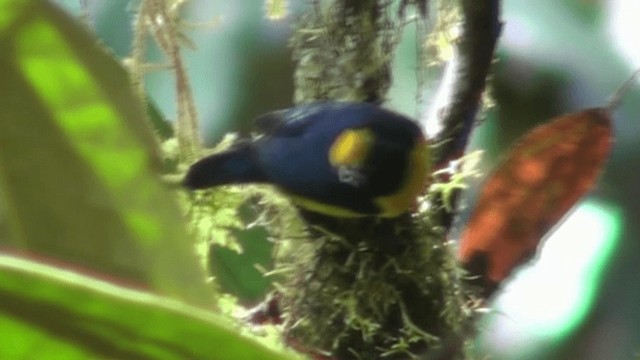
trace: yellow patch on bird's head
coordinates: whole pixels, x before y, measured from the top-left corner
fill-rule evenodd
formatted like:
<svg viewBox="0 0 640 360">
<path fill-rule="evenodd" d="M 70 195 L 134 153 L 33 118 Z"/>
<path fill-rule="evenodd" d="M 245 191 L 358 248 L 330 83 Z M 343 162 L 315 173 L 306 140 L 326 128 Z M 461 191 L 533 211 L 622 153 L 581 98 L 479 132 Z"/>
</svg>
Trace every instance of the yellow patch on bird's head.
<svg viewBox="0 0 640 360">
<path fill-rule="evenodd" d="M 425 183 L 431 167 L 429 149 L 429 145 L 424 137 L 420 137 L 417 141 L 415 147 L 410 153 L 403 181 L 397 191 L 390 195 L 378 197 L 375 200 L 381 210 L 381 216 L 386 217 L 394 217 L 400 215 L 408 210 L 414 202 L 416 198 L 425 187 Z"/>
<path fill-rule="evenodd" d="M 366 159 L 374 140 L 374 135 L 369 129 L 350 129 L 344 131 L 338 135 L 329 150 L 329 160 L 331 165 L 335 167 L 346 166 L 358 166 L 364 163 Z"/>
</svg>

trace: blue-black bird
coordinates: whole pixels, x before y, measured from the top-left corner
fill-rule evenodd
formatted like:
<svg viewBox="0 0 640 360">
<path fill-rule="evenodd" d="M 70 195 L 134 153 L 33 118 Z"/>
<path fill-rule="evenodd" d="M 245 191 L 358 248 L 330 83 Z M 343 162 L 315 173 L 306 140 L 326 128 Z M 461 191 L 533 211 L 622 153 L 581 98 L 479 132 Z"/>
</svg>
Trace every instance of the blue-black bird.
<svg viewBox="0 0 640 360">
<path fill-rule="evenodd" d="M 266 183 L 275 185 L 298 205 L 309 210 L 332 216 L 371 216 L 394 217 L 407 212 L 414 203 L 417 196 L 424 188 L 430 167 L 429 145 L 419 126 L 411 119 L 373 104 L 325 102 L 300 106 L 270 113 L 259 117 L 254 124 L 259 136 L 252 140 L 238 143 L 228 150 L 208 156 L 191 165 L 182 184 L 189 189 L 200 189 L 229 184 Z"/>
</svg>

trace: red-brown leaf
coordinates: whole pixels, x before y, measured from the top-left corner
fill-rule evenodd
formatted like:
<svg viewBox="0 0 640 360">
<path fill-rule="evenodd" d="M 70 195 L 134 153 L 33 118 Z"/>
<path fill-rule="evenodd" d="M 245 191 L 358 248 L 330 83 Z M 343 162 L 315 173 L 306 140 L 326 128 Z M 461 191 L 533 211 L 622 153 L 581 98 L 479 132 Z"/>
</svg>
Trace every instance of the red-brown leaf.
<svg viewBox="0 0 640 360">
<path fill-rule="evenodd" d="M 609 153 L 612 141 L 610 113 L 605 108 L 595 108 L 558 117 L 530 131 L 515 145 L 501 164 L 485 183 L 475 209 L 460 239 L 459 257 L 474 275 L 478 275 L 485 286 L 494 287 L 507 277 L 515 267 L 530 257 L 536 250 L 542 238 L 594 185 Z"/>
</svg>

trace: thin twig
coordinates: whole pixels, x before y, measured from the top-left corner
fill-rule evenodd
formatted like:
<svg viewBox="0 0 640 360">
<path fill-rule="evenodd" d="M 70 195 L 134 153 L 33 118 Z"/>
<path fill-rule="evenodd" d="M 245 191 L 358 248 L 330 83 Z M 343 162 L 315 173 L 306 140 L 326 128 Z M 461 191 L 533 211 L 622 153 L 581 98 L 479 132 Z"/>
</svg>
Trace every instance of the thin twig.
<svg viewBox="0 0 640 360">
<path fill-rule="evenodd" d="M 145 28 L 145 15 L 147 12 L 148 2 L 142 1 L 135 18 L 134 25 L 134 34 L 132 46 L 132 52 L 128 64 L 130 77 L 135 91 L 140 99 L 146 103 L 146 92 L 145 92 L 143 79 L 146 48 L 146 40 L 147 32 Z"/>
<path fill-rule="evenodd" d="M 140 97 L 144 99 L 144 92 L 143 77 L 146 63 L 145 62 L 146 37 L 148 33 L 152 35 L 158 45 L 169 59 L 170 65 L 175 75 L 176 81 L 177 109 L 176 134 L 180 151 L 180 157 L 182 161 L 188 163 L 200 156 L 201 144 L 198 127 L 197 114 L 193 97 L 182 57 L 180 44 L 184 41 L 185 37 L 180 31 L 179 8 L 185 1 L 170 3 L 164 0 L 145 0 L 141 2 L 136 21 L 131 66 L 132 80 Z"/>
<path fill-rule="evenodd" d="M 640 69 L 637 69 L 615 92 L 610 98 L 605 106 L 607 111 L 612 112 L 620 105 L 624 96 L 632 87 L 640 75 Z"/>
</svg>

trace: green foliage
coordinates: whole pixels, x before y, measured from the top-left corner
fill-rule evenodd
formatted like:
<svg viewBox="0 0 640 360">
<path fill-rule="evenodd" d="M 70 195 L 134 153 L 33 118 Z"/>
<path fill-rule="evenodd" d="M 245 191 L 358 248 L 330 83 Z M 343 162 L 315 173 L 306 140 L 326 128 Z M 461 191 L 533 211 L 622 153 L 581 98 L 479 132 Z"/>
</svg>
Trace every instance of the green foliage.
<svg viewBox="0 0 640 360">
<path fill-rule="evenodd" d="M 448 168 L 437 171 L 433 174 L 436 179 L 443 174 L 445 181 L 435 181 L 430 187 L 429 191 L 432 193 L 441 193 L 442 201 L 443 205 L 448 212 L 454 212 L 454 195 L 459 191 L 467 188 L 470 179 L 480 177 L 481 173 L 477 168 L 479 162 L 480 162 L 483 151 L 479 150 L 467 154 L 455 161 L 451 161 Z"/>
<path fill-rule="evenodd" d="M 235 325 L 228 320 L 213 313 L 171 299 L 124 287 L 106 281 L 15 256 L 0 255 L 0 294 L 2 298 L 0 305 L 0 328 L 3 334 L 0 344 L 0 359 L 36 358 L 41 359 L 230 359 L 283 359 L 292 358 L 286 354 L 268 351 L 253 340 L 240 336 Z"/>
<path fill-rule="evenodd" d="M 6 226 L 8 235 L 0 240 L 4 246 L 51 256 L 96 270 L 142 283 L 162 292 L 206 303 L 210 295 L 203 283 L 203 274 L 193 259 L 192 252 L 186 234 L 172 195 L 157 179 L 160 163 L 155 141 L 145 122 L 146 117 L 137 98 L 132 92 L 125 72 L 82 27 L 55 8 L 43 2 L 27 1 L 4 1 L 2 11 L 5 18 L 0 34 L 3 50 L 0 54 L 0 127 L 2 204 L 8 214 Z M 170 267 L 166 264 L 181 264 Z"/>
<path fill-rule="evenodd" d="M 219 187 L 205 191 L 192 193 L 180 193 L 181 203 L 189 220 L 189 231 L 194 238 L 198 255 L 204 268 L 209 268 L 209 261 L 212 256 L 210 252 L 214 245 L 231 250 L 237 253 L 242 253 L 242 248 L 237 237 L 238 232 L 246 227 L 240 213 L 250 199 L 256 197 L 256 190 L 251 186 L 241 187 L 228 186 Z M 168 146 L 165 146 L 166 156 L 179 162 L 175 138 L 164 143 L 172 143 Z M 236 138 L 234 135 L 227 135 L 211 152 L 223 151 L 230 146 Z"/>
</svg>

